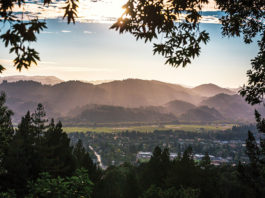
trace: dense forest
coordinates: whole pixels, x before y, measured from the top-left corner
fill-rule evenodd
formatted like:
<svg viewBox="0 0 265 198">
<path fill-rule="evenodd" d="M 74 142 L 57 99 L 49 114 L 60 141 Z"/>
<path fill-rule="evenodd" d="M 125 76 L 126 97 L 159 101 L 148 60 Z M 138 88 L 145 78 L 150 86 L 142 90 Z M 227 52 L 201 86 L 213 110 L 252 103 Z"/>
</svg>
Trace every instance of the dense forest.
<svg viewBox="0 0 265 198">
<path fill-rule="evenodd" d="M 263 166 L 256 162 L 260 154 L 255 152 L 254 141 L 254 137 L 250 132 L 247 142 L 246 154 L 249 156 L 250 163 L 246 164 L 240 162 L 236 165 L 226 164 L 215 166 L 211 164 L 211 160 L 207 152 L 200 161 L 195 161 L 192 149 L 189 145 L 183 152 L 178 154 L 174 159 L 170 159 L 170 152 L 169 148 L 154 147 L 152 157 L 148 161 L 131 164 L 126 162 L 115 166 L 110 166 L 106 169 L 102 169 L 93 161 L 83 145 L 80 139 L 72 146 L 70 139 L 62 129 L 62 122 L 55 123 L 53 119 L 48 121 L 45 116 L 45 111 L 43 106 L 39 104 L 33 113 L 28 112 L 21 120 L 17 128 L 13 127 L 11 120 L 12 112 L 5 106 L 5 95 L 1 94 L 0 105 L 1 116 L 0 121 L 1 135 L 0 160 L 1 166 L 0 183 L 1 197 L 11 198 L 14 197 L 72 197 L 115 198 L 150 198 L 176 198 L 219 197 L 262 197 L 265 195 L 263 185 L 264 179 L 261 173 Z M 221 134 L 216 133 L 216 138 L 222 138 Z M 136 133 L 131 133 L 132 137 Z M 234 132 L 238 130 L 235 128 Z"/>
</svg>

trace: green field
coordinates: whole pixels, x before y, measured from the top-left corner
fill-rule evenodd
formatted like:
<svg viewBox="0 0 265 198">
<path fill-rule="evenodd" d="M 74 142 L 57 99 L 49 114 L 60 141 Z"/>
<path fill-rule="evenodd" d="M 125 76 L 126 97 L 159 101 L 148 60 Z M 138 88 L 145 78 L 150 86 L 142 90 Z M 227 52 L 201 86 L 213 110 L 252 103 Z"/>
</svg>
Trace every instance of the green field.
<svg viewBox="0 0 265 198">
<path fill-rule="evenodd" d="M 224 130 L 232 128 L 233 124 L 222 124 L 202 125 L 194 125 L 184 124 L 180 124 L 178 125 L 168 125 L 160 126 L 156 125 L 142 126 L 119 127 L 69 127 L 65 127 L 63 128 L 65 132 L 69 133 L 74 132 L 102 132 L 109 133 L 125 131 L 131 131 L 148 132 L 152 132 L 155 130 L 170 130 L 168 129 L 176 130 L 180 130 L 190 132 L 214 131 L 217 131 Z"/>
</svg>

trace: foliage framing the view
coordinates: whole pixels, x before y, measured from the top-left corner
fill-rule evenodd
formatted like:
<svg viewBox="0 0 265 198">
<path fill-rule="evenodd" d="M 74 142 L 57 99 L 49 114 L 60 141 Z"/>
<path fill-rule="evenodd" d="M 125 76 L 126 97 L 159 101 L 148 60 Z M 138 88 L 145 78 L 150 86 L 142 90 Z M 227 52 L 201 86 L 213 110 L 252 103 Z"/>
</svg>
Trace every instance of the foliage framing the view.
<svg viewBox="0 0 265 198">
<path fill-rule="evenodd" d="M 111 28 L 117 30 L 121 33 L 128 32 L 134 35 L 138 41 L 138 39 L 144 39 L 146 42 L 161 38 L 161 42 L 154 44 L 153 52 L 160 54 L 166 58 L 166 64 L 169 64 L 173 66 L 178 66 L 182 64 L 183 67 L 190 63 L 192 57 L 199 56 L 201 47 L 200 46 L 201 42 L 205 44 L 209 41 L 209 35 L 204 31 L 200 31 L 199 26 L 199 21 L 201 17 L 200 13 L 202 6 L 208 3 L 208 0 L 183 1 L 174 1 L 152 0 L 142 1 L 144 0 L 130 0 L 122 7 L 126 10 L 123 14 Z M 182 18 L 184 14 L 184 20 Z"/>
<path fill-rule="evenodd" d="M 37 18 L 37 17 L 32 19 L 32 17 L 28 16 L 27 12 L 24 7 L 28 2 L 23 0 L 0 0 L 0 23 L 4 23 L 0 30 L 1 33 L 8 25 L 7 31 L 0 35 L 0 39 L 4 42 L 5 47 L 9 47 L 9 53 L 15 54 L 15 58 L 13 61 L 15 68 L 20 71 L 24 68 L 27 69 L 33 65 L 37 65 L 37 61 L 40 61 L 39 53 L 35 49 L 29 46 L 31 43 L 37 41 L 37 35 L 47 27 L 46 22 Z M 67 18 L 67 22 L 70 23 L 72 22 L 75 23 L 75 17 L 77 17 L 78 0 L 67 0 L 64 8 L 65 12 L 63 18 Z M 17 16 L 13 11 L 15 6 L 23 8 L 22 15 L 21 17 Z M 52 2 L 52 0 L 43 0 L 43 6 L 49 6 Z M 4 66 L 0 64 L 0 74 L 5 70 Z"/>
<path fill-rule="evenodd" d="M 125 11 L 123 14 L 111 28 L 118 30 L 121 33 L 128 32 L 135 36 L 138 39 L 144 39 L 145 42 L 161 38 L 160 44 L 154 44 L 154 54 L 158 53 L 166 58 L 166 64 L 168 64 L 176 67 L 182 65 L 183 67 L 190 63 L 192 58 L 199 56 L 202 42 L 206 44 L 209 39 L 209 35 L 203 30 L 199 30 L 199 24 L 202 17 L 201 13 L 203 6 L 207 5 L 210 1 L 206 0 L 166 0 L 168 1 L 160 0 L 129 0 L 124 6 Z M 260 53 L 264 52 L 264 32 L 265 28 L 264 23 L 264 13 L 265 3 L 261 0 L 253 0 L 255 1 L 245 0 L 240 1 L 232 0 L 216 0 L 215 2 L 217 8 L 225 13 L 225 16 L 221 17 L 220 21 L 222 25 L 222 34 L 225 36 L 239 36 L 243 35 L 245 43 L 251 43 L 254 37 L 259 34 L 263 37 L 259 42 L 260 48 Z"/>
<path fill-rule="evenodd" d="M 166 58 L 166 64 L 176 67 L 181 65 L 184 67 L 191 62 L 191 60 L 200 55 L 201 47 L 202 43 L 206 44 L 209 40 L 209 35 L 205 30 L 201 30 L 199 26 L 202 15 L 203 6 L 209 4 L 209 0 L 129 0 L 123 7 L 125 10 L 121 17 L 110 27 L 122 33 L 128 32 L 135 36 L 137 40 L 142 38 L 146 42 L 150 42 L 156 39 L 158 43 L 154 43 L 153 50 L 154 54 L 159 54 Z M 250 43 L 258 34 L 261 38 L 258 42 L 260 49 L 257 57 L 252 60 L 253 69 L 248 72 L 250 86 L 255 86 L 251 84 L 263 77 L 258 73 L 264 67 L 264 23 L 264 12 L 265 4 L 263 0 L 243 0 L 239 1 L 235 0 L 215 0 L 216 8 L 224 12 L 225 16 L 221 17 L 220 21 L 222 25 L 222 34 L 225 36 L 239 36 L 243 34 L 245 43 Z M 36 34 L 48 27 L 45 21 L 41 21 L 37 18 L 31 19 L 23 10 L 22 17 L 18 18 L 13 12 L 14 6 L 23 7 L 28 1 L 14 0 L 16 1 L 6 0 L 0 0 L 0 22 L 10 25 L 8 30 L 0 36 L 6 47 L 10 47 L 10 53 L 15 53 L 14 66 L 20 71 L 24 68 L 28 68 L 40 60 L 39 54 L 35 49 L 30 47 L 29 44 L 37 40 Z M 78 0 L 66 0 L 65 13 L 63 18 L 67 18 L 68 23 L 74 22 L 77 16 Z M 53 0 L 43 0 L 43 6 L 51 4 Z M 248 87 L 244 87 L 242 94 L 249 91 Z M 6 68 L 2 65 L 0 65 L 0 73 Z"/>
</svg>

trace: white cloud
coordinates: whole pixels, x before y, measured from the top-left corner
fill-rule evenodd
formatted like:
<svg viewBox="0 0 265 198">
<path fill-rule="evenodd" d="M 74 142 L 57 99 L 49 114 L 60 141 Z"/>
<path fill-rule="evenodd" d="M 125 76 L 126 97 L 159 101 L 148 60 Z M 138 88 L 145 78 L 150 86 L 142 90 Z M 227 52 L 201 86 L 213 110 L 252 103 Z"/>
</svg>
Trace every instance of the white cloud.
<svg viewBox="0 0 265 198">
<path fill-rule="evenodd" d="M 70 33 L 72 31 L 67 30 L 63 30 L 60 32 L 65 33 Z"/>
<path fill-rule="evenodd" d="M 85 34 L 93 34 L 95 32 L 93 32 L 86 30 L 82 32 Z"/>
<path fill-rule="evenodd" d="M 208 23 L 219 24 L 220 22 L 218 18 L 214 16 L 202 16 L 202 19 L 199 21 L 202 23 Z"/>
<path fill-rule="evenodd" d="M 123 12 L 122 6 L 128 1 L 126 0 L 103 0 L 95 2 L 91 0 L 79 0 L 78 14 L 78 18 L 76 18 L 76 21 L 84 23 L 111 23 L 115 21 L 119 17 L 120 17 Z M 18 13 L 17 17 L 22 18 L 21 12 L 26 12 L 30 19 L 37 17 L 40 19 L 55 19 L 62 18 L 64 14 L 64 9 L 62 9 L 65 5 L 65 0 L 58 0 L 60 1 L 55 1 L 49 6 L 45 6 L 41 3 L 26 3 L 21 7 L 15 6 L 13 11 Z M 213 0 L 210 0 L 208 5 L 203 6 L 203 11 L 217 11 L 216 5 Z M 23 17 L 26 18 L 28 17 Z"/>
</svg>

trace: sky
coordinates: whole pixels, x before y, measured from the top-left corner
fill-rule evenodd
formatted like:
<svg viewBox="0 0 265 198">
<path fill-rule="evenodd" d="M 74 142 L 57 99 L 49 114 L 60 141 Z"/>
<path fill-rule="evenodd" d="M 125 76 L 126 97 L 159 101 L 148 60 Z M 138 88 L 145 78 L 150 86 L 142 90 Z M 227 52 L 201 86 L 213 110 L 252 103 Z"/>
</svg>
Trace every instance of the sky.
<svg viewBox="0 0 265 198">
<path fill-rule="evenodd" d="M 153 55 L 152 47 L 152 43 L 145 44 L 143 41 L 138 41 L 130 34 L 121 34 L 109 28 L 116 18 L 120 16 L 123 11 L 121 7 L 127 1 L 121 0 L 103 0 L 96 2 L 88 0 L 80 0 L 79 18 L 77 19 L 77 23 L 68 25 L 65 20 L 61 19 L 63 12 L 60 8 L 64 5 L 62 1 L 57 1 L 47 8 L 41 10 L 41 6 L 35 2 L 27 4 L 24 10 L 30 10 L 30 17 L 38 17 L 47 21 L 48 28 L 39 35 L 36 44 L 32 44 L 40 54 L 41 60 L 39 64 L 21 72 L 15 70 L 12 63 L 13 56 L 8 53 L 8 49 L 2 44 L 0 46 L 0 64 L 4 65 L 8 69 L 0 76 L 21 75 L 37 75 L 56 76 L 64 80 L 82 80 L 86 81 L 103 80 L 120 80 L 130 78 L 139 78 L 149 80 L 156 80 L 190 86 L 194 86 L 207 83 L 213 83 L 223 87 L 237 88 L 247 82 L 246 71 L 251 68 L 250 61 L 258 53 L 258 48 L 255 43 L 248 45 L 244 44 L 242 38 L 226 38 L 221 35 L 221 26 L 218 22 L 218 17 L 221 13 L 215 9 L 214 4 L 204 8 L 203 17 L 200 27 L 210 33 L 210 42 L 206 45 L 202 46 L 201 55 L 193 60 L 191 64 L 184 68 L 174 68 L 165 64 L 165 59 L 158 55 Z M 21 8 L 14 8 L 18 15 L 21 11 Z"/>
</svg>

